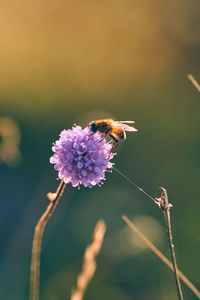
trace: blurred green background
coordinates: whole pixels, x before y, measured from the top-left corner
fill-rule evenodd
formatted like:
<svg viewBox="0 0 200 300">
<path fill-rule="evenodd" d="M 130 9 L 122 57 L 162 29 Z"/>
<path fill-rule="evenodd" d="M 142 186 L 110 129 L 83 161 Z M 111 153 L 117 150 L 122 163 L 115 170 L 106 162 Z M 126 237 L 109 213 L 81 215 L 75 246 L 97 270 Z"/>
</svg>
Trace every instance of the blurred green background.
<svg viewBox="0 0 200 300">
<path fill-rule="evenodd" d="M 163 186 L 168 190 L 169 199 L 173 204 L 172 223 L 178 266 L 200 290 L 199 252 L 200 248 L 199 188 L 200 170 L 200 142 L 199 138 L 200 122 L 200 94 L 187 78 L 187 74 L 192 73 L 200 83 L 200 26 L 199 21 L 200 1 L 180 1 L 74 1 L 11 1 L 1 2 L 0 17 L 0 174 L 0 240 L 0 300 L 27 300 L 29 293 L 29 271 L 32 240 L 35 225 L 48 203 L 46 193 L 57 189 L 57 175 L 49 161 L 52 143 L 57 139 L 61 130 L 69 128 L 75 123 L 85 126 L 93 119 L 112 117 L 117 120 L 136 120 L 137 133 L 129 133 L 126 141 L 117 150 L 118 154 L 114 159 L 116 167 L 154 197 L 160 197 L 159 186 Z M 82 265 L 83 252 L 91 239 L 94 226 L 100 218 L 105 220 L 107 228 L 104 244 L 97 260 L 98 266 L 95 276 L 88 288 L 85 296 L 86 300 L 113 299 L 117 300 L 176 299 L 176 289 L 173 274 L 158 258 L 141 244 L 121 219 L 121 214 L 127 214 L 168 257 L 169 255 L 162 214 L 152 201 L 132 186 L 115 171 L 108 174 L 104 186 L 78 190 L 69 185 L 45 230 L 41 258 L 41 300 L 68 299 Z M 185 299 L 195 299 L 192 293 L 182 284 Z"/>
</svg>

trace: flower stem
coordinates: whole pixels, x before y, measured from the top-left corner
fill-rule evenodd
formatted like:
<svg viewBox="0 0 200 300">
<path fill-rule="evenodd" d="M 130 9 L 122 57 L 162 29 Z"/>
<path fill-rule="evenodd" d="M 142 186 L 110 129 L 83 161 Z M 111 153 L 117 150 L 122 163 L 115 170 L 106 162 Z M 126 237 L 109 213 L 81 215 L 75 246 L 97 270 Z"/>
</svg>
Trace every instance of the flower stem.
<svg viewBox="0 0 200 300">
<path fill-rule="evenodd" d="M 200 86 L 196 79 L 190 74 L 188 74 L 187 78 L 188 76 L 188 78 L 196 88 L 200 93 Z"/>
<path fill-rule="evenodd" d="M 168 238 L 168 242 L 170 250 L 173 266 L 174 270 L 175 278 L 177 289 L 179 300 L 182 300 L 183 298 L 181 287 L 179 279 L 177 266 L 175 253 L 174 248 L 174 246 L 172 236 L 171 225 L 170 216 L 170 212 L 168 208 L 165 212 L 165 219 L 167 232 Z"/>
<path fill-rule="evenodd" d="M 162 188 L 163 192 L 160 198 L 156 199 L 156 202 L 158 205 L 163 211 L 165 219 L 167 235 L 168 237 L 168 242 L 171 256 L 174 272 L 177 289 L 178 295 L 179 300 L 183 300 L 183 296 L 179 278 L 177 265 L 176 260 L 172 235 L 171 225 L 170 214 L 170 208 L 173 206 L 168 202 L 168 198 L 166 189 Z"/>
<path fill-rule="evenodd" d="M 77 289 L 72 291 L 71 300 L 82 300 L 83 298 L 88 285 L 95 273 L 97 267 L 96 258 L 101 249 L 101 248 L 106 230 L 106 226 L 103 220 L 99 220 L 95 227 L 93 234 L 93 239 L 90 245 L 86 248 L 84 256 L 84 260 L 82 270 L 80 274 L 78 276 L 77 283 Z"/>
<path fill-rule="evenodd" d="M 66 185 L 62 179 L 57 189 L 56 193 L 48 193 L 47 196 L 51 202 L 50 203 L 43 214 L 40 218 L 36 226 L 33 240 L 32 251 L 31 267 L 30 288 L 30 300 L 38 300 L 39 298 L 39 288 L 40 266 L 40 257 L 42 238 L 45 226 L 46 226 L 47 222 L 51 216 L 63 193 Z"/>
<path fill-rule="evenodd" d="M 140 238 L 150 249 L 153 252 L 173 271 L 174 271 L 173 265 L 163 253 L 157 248 L 151 242 L 136 226 L 126 215 L 122 215 L 122 218 L 130 228 L 131 230 L 137 234 Z M 179 276 L 182 280 L 188 287 L 197 297 L 199 300 L 200 298 L 200 292 L 185 275 L 179 270 L 178 269 L 178 274 Z"/>
</svg>

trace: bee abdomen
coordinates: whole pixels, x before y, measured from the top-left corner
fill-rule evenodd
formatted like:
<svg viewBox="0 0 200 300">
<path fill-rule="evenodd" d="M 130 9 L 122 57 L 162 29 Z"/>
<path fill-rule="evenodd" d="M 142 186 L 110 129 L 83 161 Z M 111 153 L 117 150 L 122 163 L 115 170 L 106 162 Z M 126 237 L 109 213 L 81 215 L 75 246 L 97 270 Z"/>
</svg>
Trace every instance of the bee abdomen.
<svg viewBox="0 0 200 300">
<path fill-rule="evenodd" d="M 125 140 L 126 139 L 126 135 L 125 131 L 121 131 L 118 136 L 119 136 L 120 140 Z"/>
</svg>

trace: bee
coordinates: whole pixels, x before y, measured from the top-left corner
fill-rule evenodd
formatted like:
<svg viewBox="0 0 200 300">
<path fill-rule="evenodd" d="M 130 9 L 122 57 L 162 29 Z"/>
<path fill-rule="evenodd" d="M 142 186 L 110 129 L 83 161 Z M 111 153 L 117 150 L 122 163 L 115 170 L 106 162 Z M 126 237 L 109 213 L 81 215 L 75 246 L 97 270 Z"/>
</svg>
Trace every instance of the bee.
<svg viewBox="0 0 200 300">
<path fill-rule="evenodd" d="M 113 149 L 116 149 L 121 141 L 125 140 L 126 138 L 126 131 L 137 131 L 137 129 L 133 127 L 126 125 L 125 123 L 129 124 L 130 123 L 134 123 L 134 121 L 115 121 L 112 119 L 101 119 L 99 120 L 91 121 L 88 126 L 89 126 L 94 135 L 97 131 L 100 132 L 104 137 L 109 136 L 113 141 Z"/>
</svg>

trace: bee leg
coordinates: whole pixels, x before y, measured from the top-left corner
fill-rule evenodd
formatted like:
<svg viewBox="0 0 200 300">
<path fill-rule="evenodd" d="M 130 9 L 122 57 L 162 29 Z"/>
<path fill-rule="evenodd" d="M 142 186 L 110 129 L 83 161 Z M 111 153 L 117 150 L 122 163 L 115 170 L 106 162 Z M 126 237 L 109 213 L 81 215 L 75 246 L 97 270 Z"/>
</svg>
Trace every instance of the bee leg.
<svg viewBox="0 0 200 300">
<path fill-rule="evenodd" d="M 109 135 L 113 141 L 113 145 L 112 150 L 117 148 L 119 144 L 119 141 L 114 134 L 109 134 Z"/>
<path fill-rule="evenodd" d="M 118 148 L 119 144 L 119 142 L 115 143 L 117 142 L 113 142 L 113 145 L 112 150 L 114 150 Z"/>
<path fill-rule="evenodd" d="M 108 135 L 111 130 L 111 128 L 109 128 L 107 132 L 106 132 L 104 137 L 100 140 L 100 142 L 104 140 Z"/>
<path fill-rule="evenodd" d="M 114 136 L 116 135 L 110 134 L 109 135 L 111 138 L 115 143 L 119 143 L 118 139 Z"/>
<path fill-rule="evenodd" d="M 93 133 L 89 135 L 89 137 L 94 135 L 96 132 L 93 132 Z"/>
</svg>

